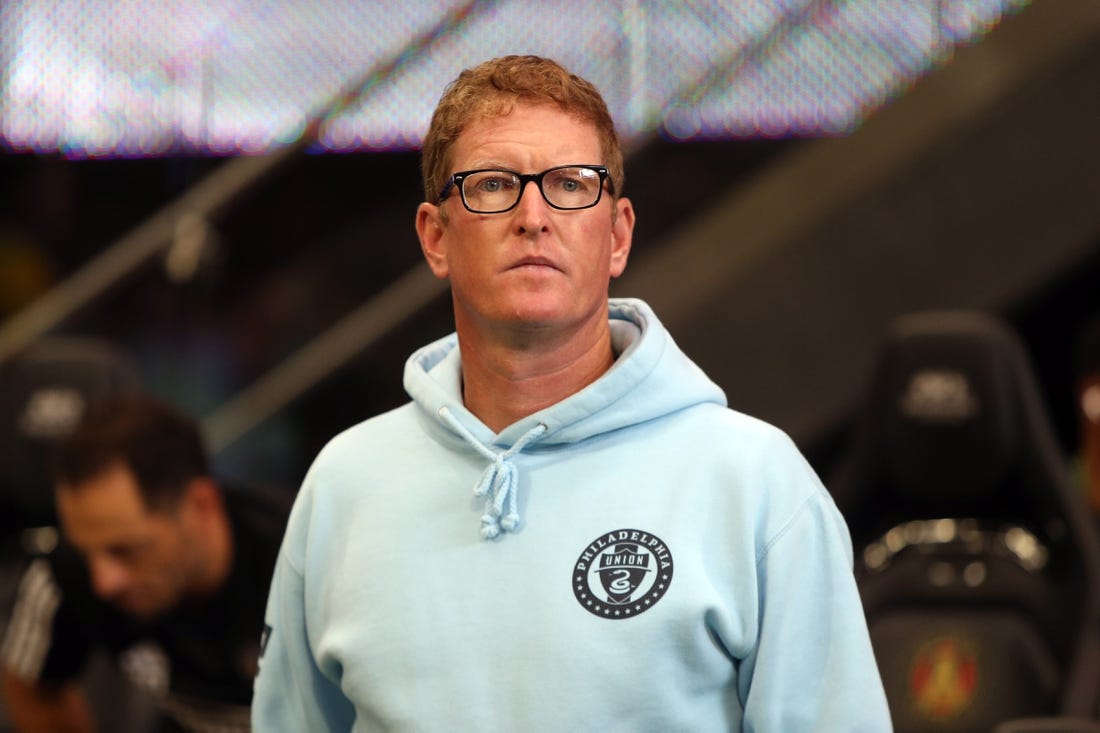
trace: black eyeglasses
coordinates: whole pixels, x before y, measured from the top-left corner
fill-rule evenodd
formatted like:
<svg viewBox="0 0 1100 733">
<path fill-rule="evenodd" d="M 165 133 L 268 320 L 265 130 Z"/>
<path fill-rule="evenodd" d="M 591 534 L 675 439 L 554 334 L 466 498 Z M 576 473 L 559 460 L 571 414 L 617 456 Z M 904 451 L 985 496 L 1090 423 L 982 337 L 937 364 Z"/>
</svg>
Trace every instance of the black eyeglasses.
<svg viewBox="0 0 1100 733">
<path fill-rule="evenodd" d="M 545 200 L 551 207 L 561 210 L 573 210 L 593 207 L 600 201 L 609 173 L 607 167 L 594 165 L 566 165 L 554 167 L 537 174 L 524 174 L 504 169 L 480 169 L 457 172 L 452 175 L 440 191 L 439 202 L 444 201 L 454 187 L 458 187 L 463 205 L 471 212 L 485 214 L 506 212 L 517 206 L 528 183 L 535 182 Z M 613 195 L 612 185 L 607 187 Z"/>
</svg>

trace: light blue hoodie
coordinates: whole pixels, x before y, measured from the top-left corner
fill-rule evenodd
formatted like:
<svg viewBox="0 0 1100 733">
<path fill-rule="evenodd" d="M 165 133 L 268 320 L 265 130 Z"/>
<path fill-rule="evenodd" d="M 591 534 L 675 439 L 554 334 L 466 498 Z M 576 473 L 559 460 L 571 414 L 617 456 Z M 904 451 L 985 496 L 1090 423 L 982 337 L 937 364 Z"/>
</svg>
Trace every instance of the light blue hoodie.
<svg viewBox="0 0 1100 733">
<path fill-rule="evenodd" d="M 854 580 L 848 531 L 829 496 L 790 440 L 776 428 L 726 408 L 724 394 L 680 351 L 647 305 L 625 298 L 609 304 L 616 363 L 604 376 L 578 393 L 495 434 L 462 406 L 459 350 L 453 334 L 420 350 L 406 364 L 405 385 L 414 402 L 348 429 L 324 448 L 304 480 L 281 551 L 267 609 L 266 647 L 256 684 L 253 717 L 255 731 L 692 731 L 861 731 L 883 733 L 892 729 Z"/>
</svg>

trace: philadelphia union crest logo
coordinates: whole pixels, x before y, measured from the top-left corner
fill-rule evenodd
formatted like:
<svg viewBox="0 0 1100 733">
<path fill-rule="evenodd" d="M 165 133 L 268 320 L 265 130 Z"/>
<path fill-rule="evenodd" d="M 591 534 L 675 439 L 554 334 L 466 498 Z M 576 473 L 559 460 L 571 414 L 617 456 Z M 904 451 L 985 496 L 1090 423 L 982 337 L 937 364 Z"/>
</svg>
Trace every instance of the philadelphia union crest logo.
<svg viewBox="0 0 1100 733">
<path fill-rule="evenodd" d="M 606 533 L 593 540 L 582 552 L 573 569 L 573 588 L 576 599 L 588 611 L 599 617 L 613 619 L 629 618 L 645 612 L 660 600 L 667 591 L 673 577 L 673 559 L 670 551 L 663 541 L 650 533 L 632 529 L 622 529 Z"/>
</svg>

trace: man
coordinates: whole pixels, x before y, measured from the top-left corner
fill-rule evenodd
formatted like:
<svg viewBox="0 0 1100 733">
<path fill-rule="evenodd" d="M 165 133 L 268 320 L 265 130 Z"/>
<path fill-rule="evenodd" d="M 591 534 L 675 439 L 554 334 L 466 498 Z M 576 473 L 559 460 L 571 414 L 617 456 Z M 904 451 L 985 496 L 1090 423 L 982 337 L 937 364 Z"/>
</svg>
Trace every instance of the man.
<svg viewBox="0 0 1100 733">
<path fill-rule="evenodd" d="M 636 214 L 623 191 L 622 155 L 608 110 L 595 87 L 545 58 L 506 56 L 466 71 L 448 88 L 435 111 L 423 148 L 426 201 L 417 210 L 416 229 L 429 267 L 451 285 L 456 331 L 411 356 L 404 377 L 413 402 L 347 430 L 322 451 L 303 483 L 278 560 L 267 612 L 267 643 L 256 685 L 253 726 L 264 731 L 431 730 L 479 731 L 622 730 L 888 731 L 890 722 L 851 569 L 851 549 L 845 524 L 815 475 L 783 433 L 725 407 L 724 393 L 679 351 L 652 311 L 641 300 L 608 300 L 609 279 L 624 272 Z"/>
<path fill-rule="evenodd" d="M 58 444 L 52 462 L 58 518 L 65 542 L 31 561 L 21 582 L 2 648 L 4 689 L 10 717 L 21 732 L 95 730 L 92 709 L 80 683 L 85 663 L 96 648 L 108 650 L 125 676 L 160 700 L 164 712 L 158 730 L 248 731 L 249 705 L 268 586 L 290 499 L 241 490 L 223 491 L 212 477 L 197 426 L 187 417 L 152 397 L 126 394 L 91 405 L 75 430 Z"/>
</svg>

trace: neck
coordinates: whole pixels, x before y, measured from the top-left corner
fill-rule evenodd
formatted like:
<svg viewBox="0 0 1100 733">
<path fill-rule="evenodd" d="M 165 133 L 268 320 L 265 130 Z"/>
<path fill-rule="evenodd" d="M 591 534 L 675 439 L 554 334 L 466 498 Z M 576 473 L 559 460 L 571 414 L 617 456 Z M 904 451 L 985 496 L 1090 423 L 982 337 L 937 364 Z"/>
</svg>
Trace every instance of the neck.
<svg viewBox="0 0 1100 733">
<path fill-rule="evenodd" d="M 207 549 L 207 561 L 199 576 L 196 590 L 199 595 L 208 595 L 216 592 L 222 588 L 228 580 L 232 569 L 235 548 L 231 529 L 227 514 L 223 511 L 211 517 L 204 542 Z"/>
<path fill-rule="evenodd" d="M 463 397 L 465 406 L 494 432 L 499 432 L 516 421 L 563 400 L 592 383 L 610 368 L 614 361 L 608 322 L 606 316 L 590 327 L 560 338 L 537 330 L 528 330 L 502 338 L 498 335 L 489 336 L 476 329 L 458 329 L 462 353 Z"/>
</svg>

